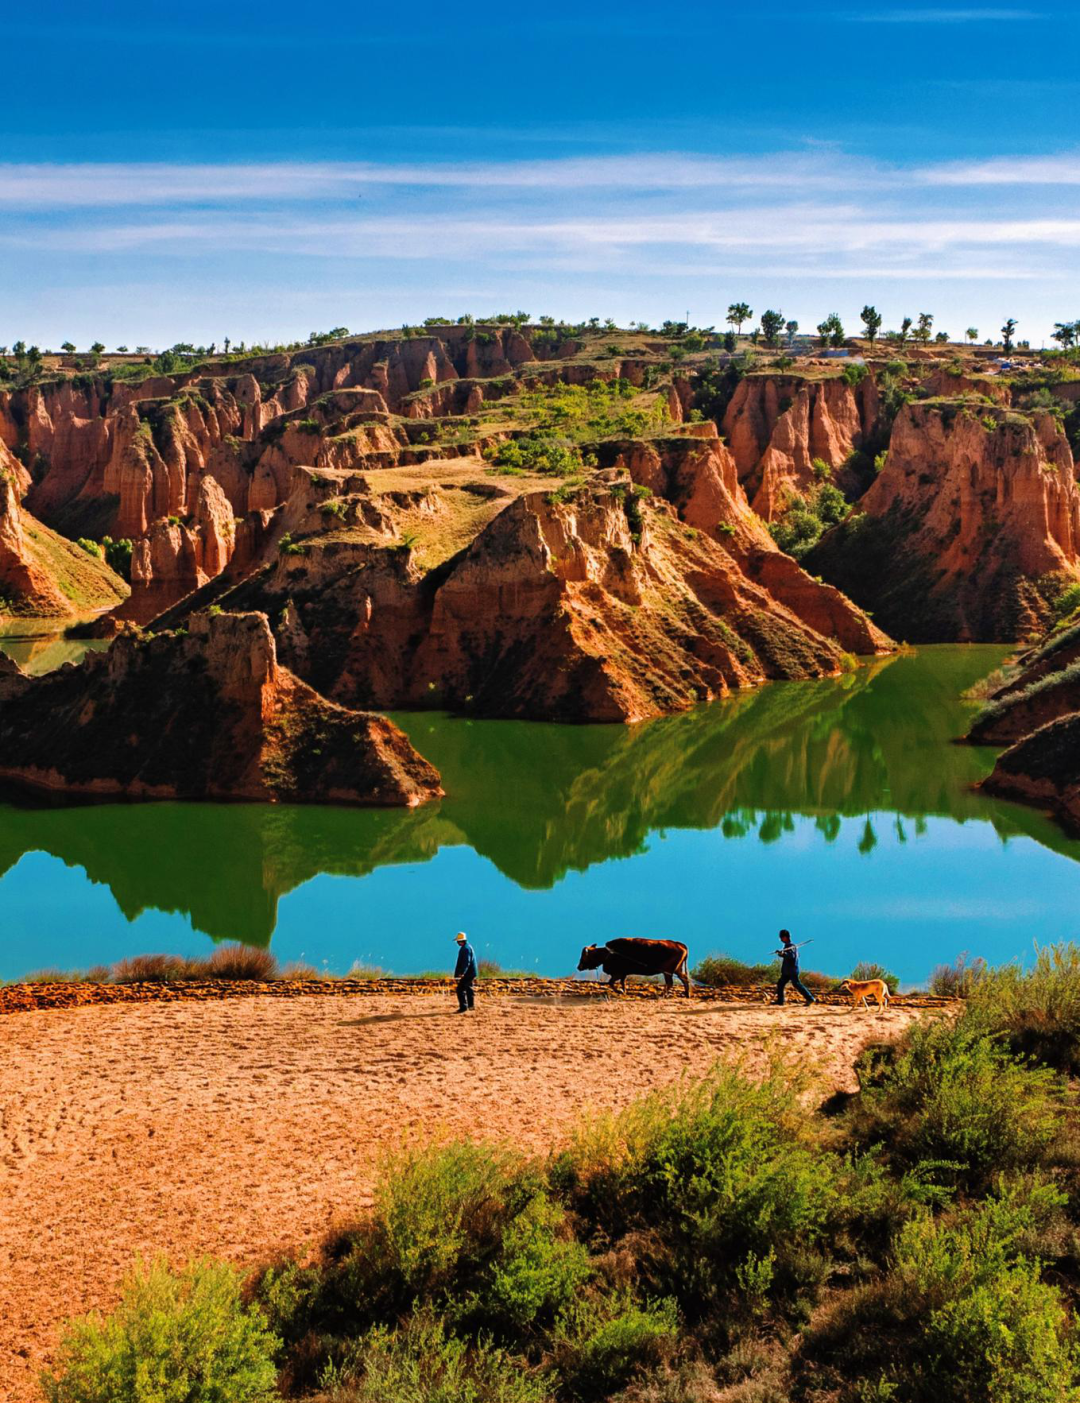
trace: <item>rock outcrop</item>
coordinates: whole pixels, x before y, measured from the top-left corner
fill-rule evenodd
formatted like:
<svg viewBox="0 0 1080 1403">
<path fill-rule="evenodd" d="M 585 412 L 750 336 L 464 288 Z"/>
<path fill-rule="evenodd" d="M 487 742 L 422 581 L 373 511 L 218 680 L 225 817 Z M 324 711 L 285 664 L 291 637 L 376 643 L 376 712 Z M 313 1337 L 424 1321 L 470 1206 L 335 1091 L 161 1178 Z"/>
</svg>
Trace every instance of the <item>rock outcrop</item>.
<svg viewBox="0 0 1080 1403">
<path fill-rule="evenodd" d="M 1043 645 L 1024 654 L 1009 668 L 1007 680 L 994 691 L 973 723 L 967 739 L 974 744 L 1009 745 L 1048 723 L 1080 710 L 1080 624 L 1051 636 Z"/>
<path fill-rule="evenodd" d="M 832 469 L 841 469 L 854 451 L 872 439 L 879 426 L 880 405 L 876 382 L 870 374 L 854 387 L 838 377 L 814 379 L 780 374 L 750 375 L 740 382 L 724 414 L 722 428 L 753 509 L 768 522 L 780 516 L 792 494 L 802 494 L 817 484 L 813 463 L 818 459 Z"/>
<path fill-rule="evenodd" d="M 98 557 L 51 531 L 21 507 L 14 477 L 0 467 L 0 613 L 47 617 L 75 617 L 116 606 L 128 593 L 124 582 Z"/>
<path fill-rule="evenodd" d="M 1048 620 L 1050 603 L 1063 586 L 1080 579 L 1080 496 L 1072 454 L 1057 417 L 1047 411 L 1026 415 L 962 401 L 911 403 L 897 416 L 884 469 L 847 520 L 827 534 L 804 560 L 808 570 L 822 575 L 869 611 L 891 635 L 913 642 L 964 641 L 1013 641 L 1040 630 Z"/>
<path fill-rule="evenodd" d="M 10 675 L 0 683 L 0 779 L 44 792 L 126 799 L 229 799 L 415 806 L 441 794 L 438 773 L 417 754 L 401 731 L 385 718 L 351 711 L 327 701 L 278 663 L 274 641 L 265 615 L 202 614 L 192 618 L 189 633 L 143 639 L 131 632 L 118 637 L 106 653 L 90 653 L 84 662 L 32 680 Z"/>
<path fill-rule="evenodd" d="M 1080 835 L 1080 712 L 1075 711 L 1059 719 L 1042 725 L 1003 753 L 982 787 L 991 794 L 1041 808 L 1051 813 L 1071 833 Z"/>
<path fill-rule="evenodd" d="M 366 493 L 332 501 L 331 529 L 291 538 L 259 572 L 217 596 L 228 608 L 259 608 L 273 615 L 284 659 L 326 694 L 350 706 L 448 706 L 486 715 L 632 721 L 673 711 L 773 678 L 833 675 L 847 665 L 843 644 L 805 622 L 806 599 L 822 588 L 805 576 L 805 586 L 784 585 L 799 607 L 788 607 L 751 576 L 742 561 L 777 552 L 734 481 L 729 506 L 745 535 L 718 518 L 724 486 L 715 438 L 673 471 L 678 491 L 712 530 L 680 521 L 675 505 L 635 483 L 620 465 L 601 472 L 581 486 L 475 498 L 486 522 L 459 552 L 425 570 L 415 548 L 395 542 L 394 502 L 379 509 Z M 868 652 L 893 646 L 851 606 L 839 632 Z M 409 508 L 433 521 L 430 530 L 453 536 L 454 520 L 444 520 L 437 494 L 424 493 Z M 651 470 L 639 454 L 635 469 L 644 477 Z M 173 610 L 160 623 L 176 624 L 183 610 Z"/>
</svg>

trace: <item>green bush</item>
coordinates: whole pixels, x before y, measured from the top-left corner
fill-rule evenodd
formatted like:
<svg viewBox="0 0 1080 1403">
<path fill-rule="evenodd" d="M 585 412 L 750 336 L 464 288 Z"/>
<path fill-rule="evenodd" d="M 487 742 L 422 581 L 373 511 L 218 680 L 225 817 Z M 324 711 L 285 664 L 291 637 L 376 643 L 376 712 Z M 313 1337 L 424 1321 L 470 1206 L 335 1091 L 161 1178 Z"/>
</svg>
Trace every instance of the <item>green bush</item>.
<svg viewBox="0 0 1080 1403">
<path fill-rule="evenodd" d="M 519 1158 L 505 1151 L 465 1141 L 427 1149 L 405 1151 L 387 1162 L 377 1188 L 371 1217 L 349 1240 L 338 1275 L 328 1278 L 326 1299 L 372 1323 L 415 1302 L 454 1295 L 462 1301 L 490 1278 L 506 1229 L 543 1189 L 537 1175 L 527 1172 Z M 505 1308 L 512 1294 L 509 1274 L 499 1304 Z M 527 1252 L 523 1238 L 519 1250 Z"/>
<path fill-rule="evenodd" d="M 748 964 L 724 954 L 710 954 L 701 959 L 691 972 L 694 982 L 710 987 L 734 986 L 747 987 L 763 983 L 775 983 L 779 978 L 780 968 L 778 960 L 768 964 Z"/>
<path fill-rule="evenodd" d="M 606 1298 L 592 1297 L 581 1301 L 562 1320 L 554 1341 L 553 1354 L 558 1372 L 574 1399 L 603 1399 L 624 1386 L 636 1375 L 661 1363 L 676 1345 L 679 1316 L 674 1301 L 667 1299 L 643 1306 L 624 1292 Z"/>
<path fill-rule="evenodd" d="M 472 1344 L 450 1333 L 429 1307 L 416 1312 L 398 1329 L 376 1326 L 358 1345 L 343 1378 L 331 1376 L 325 1397 L 332 1403 L 548 1403 L 551 1397 L 543 1377 L 483 1339 Z"/>
<path fill-rule="evenodd" d="M 1040 1280 L 1040 1263 L 1023 1252 L 1026 1242 L 1059 1201 L 1055 1192 L 1037 1181 L 1022 1181 L 1002 1188 L 986 1202 L 943 1221 L 923 1212 L 900 1229 L 895 1244 L 892 1270 L 881 1279 L 850 1294 L 804 1341 L 804 1355 L 818 1387 L 847 1402 L 876 1397 L 907 1403 L 1076 1403 L 1075 1354 L 1060 1293 Z"/>
<path fill-rule="evenodd" d="M 72 1324 L 63 1339 L 54 1368 L 43 1376 L 42 1385 L 49 1403 L 253 1403 L 276 1396 L 276 1370 L 272 1359 L 279 1342 L 269 1331 L 260 1310 L 243 1308 L 237 1273 L 226 1264 L 203 1259 L 174 1274 L 161 1259 L 150 1266 L 139 1265 L 123 1284 L 120 1303 L 110 1316 L 91 1315 Z"/>
<path fill-rule="evenodd" d="M 96 558 L 101 559 L 103 554 L 101 545 L 96 541 L 80 537 L 75 543 L 88 554 Z"/>
<path fill-rule="evenodd" d="M 567 1195 L 579 1218 L 606 1241 L 647 1234 L 652 1242 L 643 1281 L 656 1296 L 673 1296 L 689 1319 L 710 1318 L 720 1333 L 727 1333 L 745 1310 L 792 1306 L 812 1295 L 821 1273 L 820 1243 L 837 1196 L 838 1164 L 813 1144 L 798 1104 L 798 1086 L 779 1072 L 755 1084 L 731 1069 L 717 1066 L 706 1080 L 649 1095 L 617 1116 L 595 1119 L 553 1164 L 553 1182 Z"/>
<path fill-rule="evenodd" d="M 986 962 L 980 958 L 969 961 L 966 951 L 951 965 L 937 965 L 931 974 L 930 985 L 931 992 L 940 997 L 966 999 L 970 997 L 977 982 L 986 974 Z"/>
<path fill-rule="evenodd" d="M 1080 945 L 1068 943 L 1038 949 L 1034 967 L 1026 971 L 1015 964 L 984 972 L 968 990 L 967 1017 L 988 1032 L 1002 1036 L 1013 1051 L 1072 1074 L 1080 1073 Z"/>
<path fill-rule="evenodd" d="M 551 1322 L 559 1311 L 569 1306 L 576 1293 L 592 1273 L 587 1250 L 569 1235 L 565 1211 L 544 1194 L 539 1194 L 506 1226 L 489 1280 L 481 1290 L 477 1304 L 483 1321 L 523 1333 Z"/>
<path fill-rule="evenodd" d="M 867 1051 L 856 1065 L 863 1090 L 851 1113 L 851 1127 L 856 1144 L 881 1147 L 891 1164 L 903 1170 L 929 1165 L 936 1180 L 974 1192 L 985 1191 L 999 1173 L 1036 1166 L 1059 1130 L 1062 1110 L 1057 1080 L 1050 1070 L 1025 1067 L 994 1039 L 966 1020 L 958 1024 L 941 1021 L 916 1024 L 899 1043 Z"/>
</svg>

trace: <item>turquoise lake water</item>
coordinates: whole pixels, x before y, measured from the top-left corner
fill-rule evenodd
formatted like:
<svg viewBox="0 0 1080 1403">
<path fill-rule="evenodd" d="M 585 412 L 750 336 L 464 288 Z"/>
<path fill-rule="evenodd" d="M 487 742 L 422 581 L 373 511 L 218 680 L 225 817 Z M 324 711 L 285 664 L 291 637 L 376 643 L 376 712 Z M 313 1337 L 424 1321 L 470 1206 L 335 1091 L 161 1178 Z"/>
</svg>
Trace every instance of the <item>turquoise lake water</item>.
<svg viewBox="0 0 1080 1403">
<path fill-rule="evenodd" d="M 1030 957 L 1034 944 L 1076 937 L 1080 892 L 1080 846 L 1039 813 L 984 797 L 971 787 L 990 770 L 995 752 L 953 744 L 973 706 L 960 694 L 1004 657 L 1003 648 L 945 646 L 882 660 L 835 681 L 775 684 L 681 716 L 630 728 L 477 721 L 426 713 L 395 717 L 444 776 L 447 798 L 414 812 L 268 806 L 146 805 L 35 807 L 0 803 L 0 979 L 46 967 L 81 968 L 147 952 L 205 953 L 215 940 L 240 940 L 341 973 L 357 962 L 403 973 L 445 968 L 452 961 L 454 932 L 465 928 L 481 954 L 507 967 L 560 975 L 574 969 L 582 945 L 617 935 L 671 936 L 688 942 L 692 960 L 714 950 L 755 961 L 769 957 L 780 925 L 815 943 L 804 953 L 807 966 L 844 974 L 860 959 L 878 959 L 911 983 L 964 950 L 994 962 Z"/>
</svg>

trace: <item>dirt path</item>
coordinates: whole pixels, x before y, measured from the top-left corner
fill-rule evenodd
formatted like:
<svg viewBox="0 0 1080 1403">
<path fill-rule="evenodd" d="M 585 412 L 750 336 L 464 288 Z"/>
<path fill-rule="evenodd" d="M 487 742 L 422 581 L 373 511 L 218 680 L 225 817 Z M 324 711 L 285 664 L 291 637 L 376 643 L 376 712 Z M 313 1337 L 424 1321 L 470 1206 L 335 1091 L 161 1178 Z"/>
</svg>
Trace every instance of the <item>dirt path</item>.
<svg viewBox="0 0 1080 1403">
<path fill-rule="evenodd" d="M 407 1133 L 443 1128 L 462 1134 L 509 1137 L 525 1147 L 546 1147 L 588 1107 L 618 1107 L 646 1089 L 707 1068 L 718 1057 L 744 1056 L 753 1067 L 765 1064 L 767 1042 L 780 1037 L 785 1057 L 811 1058 L 821 1066 L 823 1091 L 853 1084 L 851 1061 L 865 1041 L 899 1031 L 919 1010 L 895 1007 L 880 1019 L 832 1007 L 776 1009 L 725 1003 L 484 999 L 473 1017 L 457 1018 L 442 998 L 382 997 L 282 999 L 260 997 L 216 1003 L 121 1005 L 41 1012 L 0 1018 L 0 1397 L 12 1403 L 36 1401 L 36 1377 L 66 1316 L 109 1303 L 134 1254 L 167 1251 L 176 1261 L 205 1250 L 250 1264 L 273 1251 L 311 1241 L 368 1201 L 373 1165 L 381 1151 Z"/>
</svg>

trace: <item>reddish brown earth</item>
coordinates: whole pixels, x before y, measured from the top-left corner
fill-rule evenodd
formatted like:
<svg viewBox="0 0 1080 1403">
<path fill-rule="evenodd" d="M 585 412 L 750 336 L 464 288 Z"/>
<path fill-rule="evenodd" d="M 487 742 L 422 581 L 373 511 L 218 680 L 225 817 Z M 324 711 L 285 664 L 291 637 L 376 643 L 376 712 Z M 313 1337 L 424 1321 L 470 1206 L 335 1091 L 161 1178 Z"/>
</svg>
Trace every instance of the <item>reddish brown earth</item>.
<svg viewBox="0 0 1080 1403">
<path fill-rule="evenodd" d="M 911 403 L 899 413 L 893 429 L 886 465 L 848 520 L 828 533 L 806 559 L 809 570 L 819 571 L 874 614 L 876 620 L 894 636 L 910 641 L 1013 641 L 1045 626 L 1053 599 L 1065 586 L 1080 580 L 1080 494 L 1071 450 L 1057 418 L 1047 411 L 1023 415 L 976 403 Z"/>
<path fill-rule="evenodd" d="M 632 721 L 681 709 L 772 678 L 835 675 L 845 664 L 843 651 L 888 651 L 892 645 L 859 611 L 790 562 L 774 571 L 775 593 L 755 578 L 779 552 L 750 510 L 715 434 L 666 450 L 671 477 L 658 448 L 633 456 L 633 473 L 671 491 L 675 502 L 648 491 L 640 495 L 624 467 L 601 470 L 581 486 L 525 492 L 473 477 L 465 486 L 472 522 L 487 521 L 458 553 L 425 569 L 466 507 L 453 494 L 464 463 L 439 485 L 431 476 L 419 492 L 373 492 L 375 481 L 306 476 L 284 509 L 293 548 L 266 547 L 272 562 L 216 598 L 228 608 L 264 610 L 275 618 L 283 660 L 321 691 L 346 705 L 381 707 L 446 705 L 488 715 Z M 404 550 L 396 543 L 406 520 L 416 525 L 417 545 Z M 157 622 L 161 628 L 181 622 L 184 610 L 173 610 Z M 341 515 L 325 514 L 317 495 L 330 496 Z"/>
<path fill-rule="evenodd" d="M 0 777 L 35 790 L 100 797 L 277 800 L 414 806 L 442 793 L 437 772 L 415 752 L 402 732 L 385 718 L 351 711 L 327 701 L 277 662 L 274 640 L 264 615 L 193 616 L 188 634 L 141 638 L 129 633 L 117 638 L 107 653 L 90 653 L 81 665 L 32 679 L 9 671 L 0 680 Z"/>
<path fill-rule="evenodd" d="M 838 378 L 808 379 L 802 376 L 772 373 L 748 376 L 740 383 L 728 407 L 721 425 L 753 509 L 768 522 L 781 514 L 792 494 L 802 494 L 819 483 L 812 464 L 816 458 L 832 469 L 841 469 L 853 453 L 873 437 L 879 426 L 880 408 L 876 382 L 871 374 L 854 388 Z"/>
</svg>

